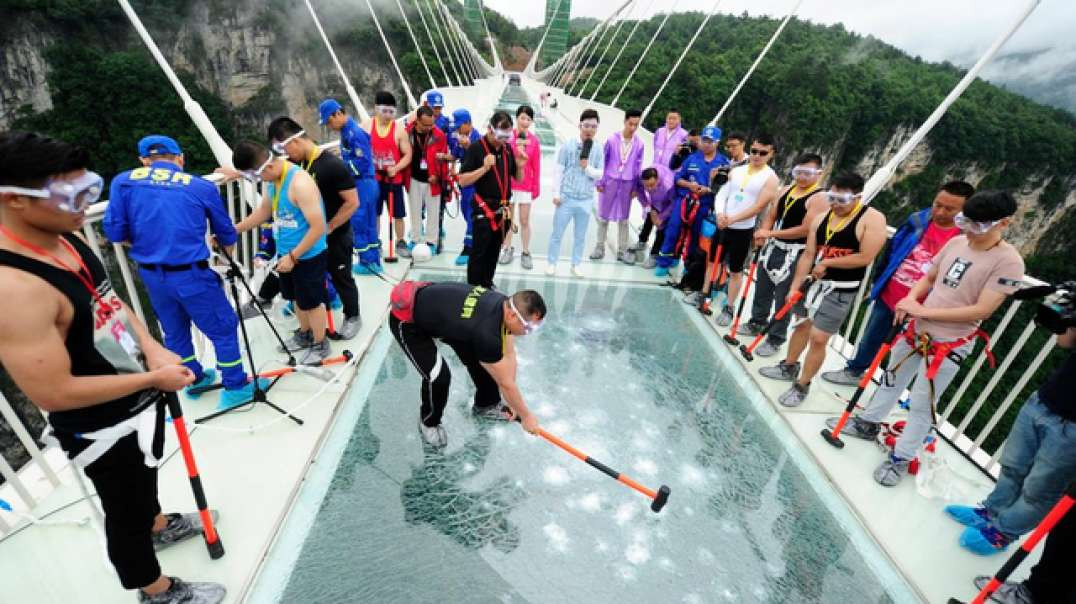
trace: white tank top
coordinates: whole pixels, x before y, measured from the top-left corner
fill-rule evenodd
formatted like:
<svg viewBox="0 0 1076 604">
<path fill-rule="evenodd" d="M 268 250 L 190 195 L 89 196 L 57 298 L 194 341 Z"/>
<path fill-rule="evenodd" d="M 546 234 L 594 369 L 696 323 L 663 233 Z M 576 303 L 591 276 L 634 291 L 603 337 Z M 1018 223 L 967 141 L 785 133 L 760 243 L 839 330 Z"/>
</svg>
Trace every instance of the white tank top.
<svg viewBox="0 0 1076 604">
<path fill-rule="evenodd" d="M 770 176 L 775 174 L 772 168 L 767 165 L 763 169 L 749 173 L 750 164 L 745 164 L 730 170 L 729 180 L 726 186 L 730 188 L 725 207 L 724 213 L 730 215 L 737 213 L 755 204 Z M 755 226 L 757 215 L 732 224 L 730 228 L 738 230 L 750 229 Z M 722 211 L 718 207 L 715 211 Z"/>
</svg>

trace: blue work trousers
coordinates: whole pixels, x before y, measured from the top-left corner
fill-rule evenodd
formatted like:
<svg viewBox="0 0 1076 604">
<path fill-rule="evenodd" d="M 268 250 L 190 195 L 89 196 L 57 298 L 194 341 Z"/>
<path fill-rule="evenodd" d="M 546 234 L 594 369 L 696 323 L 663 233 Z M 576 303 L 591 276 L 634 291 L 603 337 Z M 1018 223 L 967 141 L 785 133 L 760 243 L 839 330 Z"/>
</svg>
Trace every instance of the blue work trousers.
<svg viewBox="0 0 1076 604">
<path fill-rule="evenodd" d="M 355 179 L 359 200 L 359 209 L 351 216 L 351 224 L 354 235 L 354 247 L 359 256 L 359 262 L 367 266 L 380 264 L 380 243 L 378 229 L 378 216 L 377 211 L 380 193 L 380 189 L 376 180 L 372 178 Z"/>
</svg>

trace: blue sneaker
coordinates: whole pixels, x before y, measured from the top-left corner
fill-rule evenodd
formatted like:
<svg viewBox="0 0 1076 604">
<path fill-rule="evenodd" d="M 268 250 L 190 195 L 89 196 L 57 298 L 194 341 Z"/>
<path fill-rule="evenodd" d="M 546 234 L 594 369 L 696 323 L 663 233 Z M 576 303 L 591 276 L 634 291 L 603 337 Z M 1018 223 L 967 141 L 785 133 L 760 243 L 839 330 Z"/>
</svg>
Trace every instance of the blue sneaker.
<svg viewBox="0 0 1076 604">
<path fill-rule="evenodd" d="M 978 529 L 983 529 L 990 525 L 989 516 L 985 508 L 957 505 L 949 505 L 944 508 L 945 513 L 961 524 L 970 527 Z"/>
<path fill-rule="evenodd" d="M 281 312 L 284 317 L 290 317 L 294 316 L 294 304 L 292 301 L 288 301 L 286 305 L 283 308 Z"/>
<path fill-rule="evenodd" d="M 961 546 L 978 555 L 987 556 L 999 553 L 1005 550 L 1012 541 L 993 526 L 989 525 L 983 528 L 967 527 L 959 538 Z"/>
<path fill-rule="evenodd" d="M 353 265 L 352 273 L 356 275 L 367 275 L 372 274 L 368 266 L 361 263 L 357 263 Z"/>
<path fill-rule="evenodd" d="M 248 402 L 253 398 L 254 392 L 254 384 L 251 382 L 238 389 L 226 389 L 221 395 L 217 408 L 218 411 L 233 408 Z M 270 385 L 270 380 L 263 378 L 259 378 L 259 386 L 263 391 Z"/>
<path fill-rule="evenodd" d="M 460 254 L 455 260 L 455 265 L 459 266 L 463 266 L 468 264 L 469 260 L 469 255 L 465 254 Z"/>
<path fill-rule="evenodd" d="M 658 267 L 655 271 L 655 277 L 666 277 L 670 275 L 669 267 Z"/>
<path fill-rule="evenodd" d="M 204 393 L 194 390 L 196 389 L 208 386 L 215 383 L 217 374 L 214 368 L 207 368 L 203 370 L 203 375 L 201 379 L 189 385 L 185 388 L 184 392 L 188 398 L 195 399 L 199 398 Z"/>
</svg>

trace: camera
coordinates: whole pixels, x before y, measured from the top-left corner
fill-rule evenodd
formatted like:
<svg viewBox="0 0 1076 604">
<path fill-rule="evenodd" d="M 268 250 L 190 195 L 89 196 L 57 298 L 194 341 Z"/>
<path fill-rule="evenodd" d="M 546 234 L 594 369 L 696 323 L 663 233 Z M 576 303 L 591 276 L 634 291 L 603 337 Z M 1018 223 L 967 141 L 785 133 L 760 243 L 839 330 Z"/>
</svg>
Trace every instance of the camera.
<svg viewBox="0 0 1076 604">
<path fill-rule="evenodd" d="M 1067 281 L 1057 285 L 1049 284 L 1031 284 L 1024 282 L 1005 279 L 999 279 L 1001 285 L 1020 288 L 1012 295 L 1015 300 L 1029 300 L 1042 299 L 1036 310 L 1035 323 L 1058 335 L 1062 334 L 1068 329 L 1076 326 L 1076 281 Z"/>
<path fill-rule="evenodd" d="M 730 167 L 726 165 L 716 169 L 711 180 L 710 189 L 715 192 L 719 191 L 721 187 L 728 182 L 729 178 Z"/>
</svg>

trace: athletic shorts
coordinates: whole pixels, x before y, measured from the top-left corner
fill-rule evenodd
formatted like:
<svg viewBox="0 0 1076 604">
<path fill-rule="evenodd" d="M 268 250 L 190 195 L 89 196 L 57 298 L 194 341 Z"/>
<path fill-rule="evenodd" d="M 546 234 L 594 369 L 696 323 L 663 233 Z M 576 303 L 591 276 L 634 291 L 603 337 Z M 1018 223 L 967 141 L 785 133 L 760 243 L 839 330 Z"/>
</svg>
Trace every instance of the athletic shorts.
<svg viewBox="0 0 1076 604">
<path fill-rule="evenodd" d="M 379 217 L 383 214 L 383 210 L 387 206 L 390 191 L 393 197 L 392 218 L 404 218 L 407 214 L 403 187 L 401 183 L 391 183 L 379 182 L 380 192 L 377 208 Z"/>
<path fill-rule="evenodd" d="M 728 228 L 724 230 L 723 247 L 723 254 L 729 268 L 730 273 L 738 273 L 742 272 L 753 240 L 753 229 L 736 229 Z"/>
<path fill-rule="evenodd" d="M 279 273 L 281 293 L 284 299 L 295 302 L 300 310 L 311 310 L 316 308 L 324 302 L 325 297 L 327 261 L 328 251 L 323 252 L 309 259 L 300 259 L 291 272 Z"/>
<path fill-rule="evenodd" d="M 843 289 L 830 291 L 822 300 L 817 311 L 812 319 L 813 326 L 821 331 L 831 334 L 837 333 L 849 313 L 857 293 L 857 289 Z M 795 315 L 799 317 L 805 317 L 809 314 L 802 299 L 794 308 Z"/>
<path fill-rule="evenodd" d="M 531 191 L 513 189 L 513 196 L 511 200 L 511 204 L 522 205 L 530 205 L 534 202 Z"/>
</svg>

